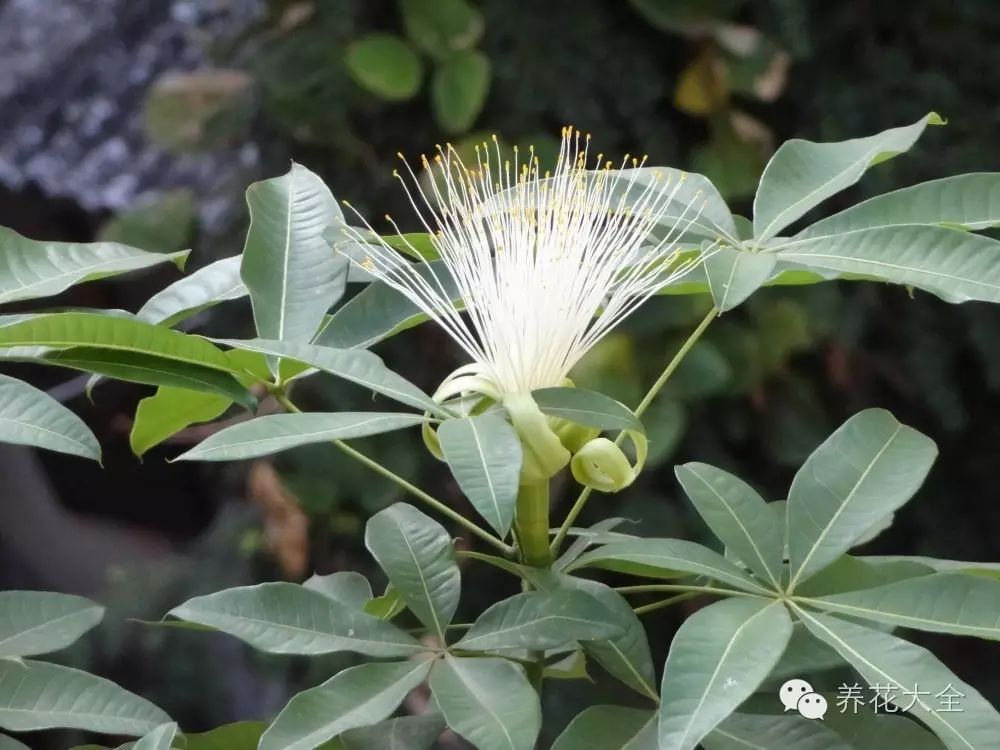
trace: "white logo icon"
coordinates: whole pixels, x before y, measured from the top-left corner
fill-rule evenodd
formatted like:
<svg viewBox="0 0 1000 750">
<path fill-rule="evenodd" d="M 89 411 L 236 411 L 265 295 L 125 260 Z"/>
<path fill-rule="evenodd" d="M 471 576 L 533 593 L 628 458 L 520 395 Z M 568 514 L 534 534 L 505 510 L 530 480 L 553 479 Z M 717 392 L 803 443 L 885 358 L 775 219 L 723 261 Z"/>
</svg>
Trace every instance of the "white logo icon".
<svg viewBox="0 0 1000 750">
<path fill-rule="evenodd" d="M 823 719 L 827 711 L 828 706 L 827 701 L 822 695 L 814 692 L 812 687 L 807 681 L 800 679 L 792 679 L 785 682 L 780 688 L 779 697 L 786 710 L 796 710 L 804 717 L 810 719 Z"/>
</svg>

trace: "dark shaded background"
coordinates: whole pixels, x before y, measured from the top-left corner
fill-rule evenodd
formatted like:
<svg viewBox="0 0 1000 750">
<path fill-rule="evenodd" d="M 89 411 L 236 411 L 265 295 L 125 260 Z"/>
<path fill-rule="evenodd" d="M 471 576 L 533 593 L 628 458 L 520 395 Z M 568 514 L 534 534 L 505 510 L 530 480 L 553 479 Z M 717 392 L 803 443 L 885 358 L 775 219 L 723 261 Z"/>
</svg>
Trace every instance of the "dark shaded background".
<svg viewBox="0 0 1000 750">
<path fill-rule="evenodd" d="M 802 2 L 795 0 L 475 1 L 484 29 L 477 47 L 490 59 L 490 86 L 481 111 L 469 125 L 450 123 L 435 108 L 431 83 L 441 62 L 419 49 L 424 82 L 412 98 L 394 102 L 360 84 L 343 63 L 351 45 L 373 31 L 407 36 L 396 2 L 380 0 L 0 0 L 0 223 L 37 239 L 115 238 L 156 251 L 195 247 L 190 269 L 241 250 L 246 218 L 242 194 L 249 181 L 283 173 L 291 157 L 325 176 L 333 192 L 371 215 L 409 216 L 392 174 L 397 150 L 413 156 L 450 137 L 461 149 L 494 132 L 507 144 L 537 142 L 543 155 L 564 123 L 590 130 L 605 153 L 648 152 L 651 162 L 702 171 L 716 182 L 735 210 L 747 215 L 758 175 L 775 144 L 794 136 L 837 141 L 913 121 L 933 108 L 949 119 L 949 127 L 931 129 L 913 151 L 873 170 L 859 186 L 825 203 L 816 216 L 885 190 L 959 172 L 998 170 L 1000 4 L 990 0 Z M 393 488 L 324 446 L 303 449 L 249 465 L 166 465 L 165 459 L 205 434 L 197 428 L 137 461 L 128 450 L 128 429 L 142 388 L 112 383 L 97 389 L 94 405 L 81 396 L 84 382 L 57 371 L 12 365 L 4 370 L 51 388 L 89 422 L 105 446 L 105 470 L 79 460 L 0 445 L 0 587 L 60 590 L 90 595 L 110 607 L 104 626 L 60 659 L 106 675 L 158 702 L 188 730 L 274 714 L 295 690 L 317 683 L 351 657 L 307 661 L 260 656 L 229 639 L 139 626 L 195 594 L 262 580 L 301 579 L 313 570 L 372 570 L 360 537 L 366 517 L 398 497 Z M 834 428 L 858 409 L 879 405 L 938 440 L 942 455 L 925 488 L 867 551 L 997 560 L 997 418 L 1000 395 L 1000 309 L 981 303 L 951 306 L 927 295 L 873 284 L 828 284 L 801 289 L 765 290 L 712 327 L 648 417 L 654 452 L 650 469 L 629 493 L 592 500 L 585 521 L 615 514 L 638 520 L 637 533 L 703 539 L 705 530 L 679 497 L 671 466 L 694 457 L 739 473 L 775 500 L 782 498 L 797 465 Z M 582 363 L 575 379 L 633 404 L 709 305 L 705 298 L 656 299 Z M 390 366 L 430 390 L 461 361 L 445 337 L 427 326 L 376 347 Z M 467 509 L 444 467 L 428 457 L 413 434 L 360 441 L 392 468 Z M 163 270 L 72 290 L 57 303 L 134 309 L 177 275 Z M 962 676 L 997 701 L 996 649 L 972 640 L 923 638 Z M 629 699 L 594 668 L 595 684 L 551 685 L 546 731 L 552 737 L 588 699 Z M 468 620 L 514 585 L 491 570 L 468 567 L 461 619 Z M 370 404 L 370 396 L 345 385 L 316 381 L 299 394 L 313 408 L 342 409 Z M 229 303 L 196 320 L 205 330 L 245 335 L 251 324 L 248 304 Z M 651 642 L 660 664 L 682 613 L 672 609 L 649 617 Z M 79 738 L 56 734 L 45 747 L 64 747 Z"/>
</svg>

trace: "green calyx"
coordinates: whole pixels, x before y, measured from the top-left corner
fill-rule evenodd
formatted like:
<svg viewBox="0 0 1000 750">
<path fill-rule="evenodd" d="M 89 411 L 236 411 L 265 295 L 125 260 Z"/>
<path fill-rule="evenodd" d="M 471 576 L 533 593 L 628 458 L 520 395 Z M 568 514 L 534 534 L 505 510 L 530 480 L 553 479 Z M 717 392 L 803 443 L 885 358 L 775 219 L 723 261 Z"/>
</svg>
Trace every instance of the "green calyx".
<svg viewBox="0 0 1000 750">
<path fill-rule="evenodd" d="M 505 394 L 502 402 L 510 417 L 511 422 L 521 441 L 523 448 L 523 459 L 521 477 L 521 484 L 533 484 L 548 480 L 570 463 L 571 453 L 564 445 L 550 424 L 549 418 L 541 412 L 530 393 Z"/>
</svg>

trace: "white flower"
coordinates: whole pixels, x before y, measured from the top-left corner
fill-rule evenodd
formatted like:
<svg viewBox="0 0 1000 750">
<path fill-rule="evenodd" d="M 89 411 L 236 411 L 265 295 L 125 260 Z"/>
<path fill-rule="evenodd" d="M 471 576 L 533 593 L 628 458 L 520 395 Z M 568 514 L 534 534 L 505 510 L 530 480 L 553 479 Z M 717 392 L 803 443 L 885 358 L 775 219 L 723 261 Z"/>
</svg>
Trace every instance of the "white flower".
<svg viewBox="0 0 1000 750">
<path fill-rule="evenodd" d="M 442 264 L 412 263 L 387 244 L 348 226 L 348 234 L 371 249 L 362 264 L 371 274 L 406 296 L 447 332 L 473 361 L 453 373 L 435 396 L 442 399 L 463 391 L 478 391 L 496 398 L 561 384 L 571 369 L 590 348 L 652 295 L 693 268 L 701 257 L 681 259 L 675 242 L 697 218 L 702 204 L 677 206 L 676 198 L 682 181 L 642 167 L 645 160 L 624 158 L 620 171 L 597 155 L 597 169 L 588 169 L 589 136 L 565 127 L 556 170 L 541 174 L 533 150 L 522 164 L 515 148 L 513 162 L 502 160 L 498 144 L 478 146 L 476 167 L 467 169 L 452 146 L 439 147 L 433 165 L 423 156 L 423 165 L 433 177 L 426 193 L 407 164 L 413 187 L 400 178 L 426 230 L 432 233 Z M 668 206 L 675 219 L 664 237 L 652 239 L 651 231 L 664 221 Z M 453 302 L 457 288 L 460 304 Z"/>
</svg>

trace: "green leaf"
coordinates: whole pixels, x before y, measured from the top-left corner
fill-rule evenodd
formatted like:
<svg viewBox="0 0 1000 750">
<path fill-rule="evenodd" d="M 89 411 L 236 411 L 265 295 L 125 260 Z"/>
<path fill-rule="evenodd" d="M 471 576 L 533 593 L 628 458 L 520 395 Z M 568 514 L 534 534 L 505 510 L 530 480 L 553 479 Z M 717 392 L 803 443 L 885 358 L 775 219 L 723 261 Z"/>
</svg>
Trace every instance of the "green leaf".
<svg viewBox="0 0 1000 750">
<path fill-rule="evenodd" d="M 321 346 L 343 349 L 367 348 L 382 340 L 428 320 L 427 314 L 405 296 L 382 282 L 374 282 L 345 303 L 332 315 L 316 336 L 315 343 Z M 441 260 L 428 263 L 418 263 L 412 269 L 429 283 L 440 286 L 444 294 L 457 303 L 460 298 L 456 285 Z"/>
<path fill-rule="evenodd" d="M 581 591 L 563 590 L 529 592 L 516 595 L 493 605 L 483 613 L 455 646 L 469 650 L 492 651 L 506 649 L 550 650 L 576 641 L 606 639 L 622 635 L 625 629 L 609 621 L 609 611 L 593 597 Z"/>
<path fill-rule="evenodd" d="M 271 454 L 302 445 L 367 436 L 410 427 L 427 421 L 422 415 L 395 413 L 364 412 L 339 412 L 335 413 L 296 413 L 267 415 L 233 425 L 213 434 L 175 460 L 225 461 L 240 460 Z"/>
<path fill-rule="evenodd" d="M 303 583 L 303 587 L 320 592 L 346 607 L 362 611 L 373 597 L 370 585 L 364 575 L 351 571 L 339 571 L 328 575 L 313 575 Z"/>
<path fill-rule="evenodd" d="M 933 441 L 915 430 L 900 423 L 886 410 L 868 409 L 852 417 L 811 454 L 794 478 L 787 503 L 787 522 L 789 539 L 790 581 L 787 589 L 790 593 L 799 582 L 807 579 L 843 554 L 881 518 L 905 504 L 921 485 L 937 455 Z"/>
<path fill-rule="evenodd" d="M 444 643 L 446 627 L 451 621 L 457 606 L 461 589 L 460 574 L 450 536 L 441 525 L 412 506 L 404 503 L 396 503 L 373 516 L 366 525 L 365 545 L 387 575 L 409 609 Z"/>
<path fill-rule="evenodd" d="M 541 714 L 538 697 L 519 666 L 509 661 L 493 658 L 459 658 L 448 656 L 434 667 L 430 679 L 432 694 L 449 727 L 480 750 L 533 750 L 541 725 Z"/>
<path fill-rule="evenodd" d="M 659 578 L 676 578 L 687 574 L 702 575 L 752 593 L 768 596 L 769 591 L 736 566 L 714 551 L 690 541 L 675 539 L 644 538 L 636 541 L 612 543 L 586 553 L 567 568 L 567 572 L 586 567 L 595 567 L 629 574 Z"/>
<path fill-rule="evenodd" d="M 688 618 L 674 636 L 664 669 L 661 694 L 669 698 L 661 704 L 659 712 L 659 750 L 691 750 L 757 689 L 777 663 L 787 645 L 792 633 L 792 623 L 784 604 L 744 598 L 733 598 L 709 605 Z"/>
<path fill-rule="evenodd" d="M 150 253 L 128 246 L 107 242 L 85 244 L 31 240 L 7 228 L 0 227 L 0 304 L 21 300 L 52 296 L 58 294 L 76 283 L 95 280 L 170 261 L 182 269 L 189 251 L 168 254 Z"/>
<path fill-rule="evenodd" d="M 895 227 L 878 227 L 833 235 L 791 240 L 773 249 L 778 259 L 818 269 L 882 280 L 923 289 L 949 302 L 956 303 L 972 300 L 1000 302 L 1000 265 L 995 261 L 1000 255 L 1000 241 L 949 227 L 906 225 Z"/>
<path fill-rule="evenodd" d="M 265 722 L 251 721 L 242 721 L 221 726 L 203 733 L 184 733 L 184 750 L 257 750 L 260 738 L 266 727 Z"/>
<path fill-rule="evenodd" d="M 139 403 L 130 434 L 130 446 L 134 455 L 140 457 L 153 448 L 192 424 L 209 422 L 219 417 L 231 406 L 232 402 L 228 397 L 212 393 L 202 393 L 184 389 L 161 386 L 153 396 L 142 399 Z"/>
<path fill-rule="evenodd" d="M 703 740 L 704 750 L 856 750 L 820 721 L 811 720 L 801 716 L 781 715 L 774 716 L 733 713 Z"/>
<path fill-rule="evenodd" d="M 219 343 L 247 351 L 255 351 L 298 361 L 392 398 L 400 402 L 425 411 L 442 414 L 440 406 L 413 384 L 387 368 L 379 357 L 370 352 L 357 350 L 343 350 L 328 348 L 324 346 L 258 339 L 244 340 L 221 339 Z M 0 327 L 0 340 L 5 329 Z"/>
<path fill-rule="evenodd" d="M 996 615 L 1000 610 L 1000 580 L 957 573 L 937 573 L 908 579 L 858 591 L 804 600 L 809 604 L 834 613 L 914 629 L 1000 640 L 1000 624 Z"/>
<path fill-rule="evenodd" d="M 210 264 L 173 283 L 150 298 L 136 313 L 137 319 L 151 323 L 172 326 L 189 317 L 222 301 L 237 299 L 247 296 L 248 292 L 240 276 L 241 255 L 223 259 Z"/>
<path fill-rule="evenodd" d="M 732 247 L 724 247 L 711 253 L 703 262 L 713 300 L 720 313 L 735 308 L 769 280 L 777 262 L 777 258 L 773 253 L 761 252 L 752 252 Z"/>
<path fill-rule="evenodd" d="M 472 126 L 482 109 L 489 91 L 491 72 L 489 57 L 477 50 L 466 50 L 450 56 L 438 65 L 433 77 L 431 87 L 431 99 L 435 120 L 446 132 L 456 133 L 466 131 Z"/>
<path fill-rule="evenodd" d="M 430 261 L 437 260 L 440 255 L 434 236 L 429 231 L 391 235 L 384 235 L 380 238 L 386 244 L 418 261 Z"/>
<path fill-rule="evenodd" d="M 582 529 L 570 528 L 569 536 L 577 536 L 572 543 L 553 565 L 554 570 L 561 571 L 577 559 L 588 549 L 593 545 L 619 541 L 626 541 L 637 537 L 612 531 L 617 527 L 628 520 L 620 517 L 611 517 L 598 522 L 588 529 Z"/>
<path fill-rule="evenodd" d="M 321 593 L 294 584 L 278 582 L 230 589 L 194 598 L 168 613 L 181 620 L 211 627 L 234 636 L 261 650 L 269 653 L 314 655 L 343 651 L 350 651 L 378 658 L 411 656 L 423 650 L 417 641 L 391 624 L 341 604 Z"/>
<path fill-rule="evenodd" d="M 823 722 L 844 739 L 852 750 L 884 750 L 891 747 L 907 748 L 905 750 L 943 750 L 944 746 L 936 737 L 916 722 L 904 716 L 868 711 L 859 711 L 855 713 L 842 712 L 838 710 L 828 712 Z"/>
<path fill-rule="evenodd" d="M 140 247 L 152 252 L 165 253 L 181 251 L 188 247 L 194 237 L 198 217 L 195 197 L 191 189 L 181 188 L 161 193 L 150 201 L 144 200 L 136 206 L 117 212 L 103 223 L 98 232 L 96 239 L 101 242 L 114 242 L 135 247 Z"/>
<path fill-rule="evenodd" d="M 601 393 L 577 388 L 551 387 L 533 391 L 532 396 L 541 411 L 545 414 L 603 430 L 633 430 L 641 433 L 645 432 L 643 425 L 633 412 L 621 403 Z"/>
<path fill-rule="evenodd" d="M 392 714 L 405 697 L 427 677 L 432 665 L 430 661 L 407 661 L 396 663 L 369 663 L 349 668 L 340 672 L 322 685 L 302 692 L 293 697 L 261 737 L 259 750 L 311 750 L 345 731 L 375 723 Z"/>
<path fill-rule="evenodd" d="M 812 225 L 796 235 L 796 239 L 819 237 L 872 228 L 915 224 L 956 226 L 972 230 L 980 230 L 1000 224 L 1000 173 L 973 173 L 933 180 L 871 198 Z"/>
<path fill-rule="evenodd" d="M 171 722 L 163 724 L 141 738 L 132 746 L 131 750 L 169 750 L 172 746 L 174 739 L 178 732 L 178 724 Z"/>
<path fill-rule="evenodd" d="M 99 623 L 104 615 L 104 608 L 82 597 L 55 593 L 27 591 L 0 591 L 0 658 L 33 656 L 63 649 L 77 641 L 79 637 Z"/>
<path fill-rule="evenodd" d="M 484 28 L 482 16 L 474 6 L 465 0 L 401 0 L 401 7 L 405 29 L 409 37 L 426 53 L 434 57 L 442 57 L 453 51 L 468 49 L 474 46 L 481 38 Z"/>
<path fill-rule="evenodd" d="M 58 728 L 78 729 L 110 734 L 137 736 L 153 730 L 171 720 L 164 712 L 148 701 L 127 691 L 106 679 L 63 666 L 28 660 L 16 662 L 0 658 L 0 727 L 16 732 Z"/>
<path fill-rule="evenodd" d="M 370 726 L 349 730 L 339 737 L 339 744 L 329 747 L 325 745 L 319 750 L 430 750 L 445 728 L 444 718 L 438 713 L 427 713 L 414 716 L 402 716 L 377 723 Z"/>
<path fill-rule="evenodd" d="M 0 327 L 0 350 L 12 347 L 40 347 L 69 350 L 39 352 L 46 362 L 83 369 L 148 384 L 167 385 L 224 393 L 251 408 L 254 398 L 231 376 L 242 373 L 223 351 L 204 339 L 128 318 L 94 313 L 59 313 L 32 317 Z"/>
<path fill-rule="evenodd" d="M 942 572 L 958 572 L 995 577 L 1000 577 L 1000 563 L 965 561 L 946 560 L 920 556 L 888 555 L 877 555 L 873 556 L 862 556 L 856 559 L 876 565 L 892 562 L 902 562 L 923 565 L 935 571 Z"/>
<path fill-rule="evenodd" d="M 0 750 L 30 750 L 28 746 L 10 737 L 0 734 Z"/>
<path fill-rule="evenodd" d="M 507 536 L 513 521 L 522 461 L 522 447 L 514 428 L 498 415 L 486 415 L 447 420 L 438 427 L 437 436 L 443 454 L 461 490 L 480 514 L 503 537 Z"/>
<path fill-rule="evenodd" d="M 747 484 L 731 474 L 706 464 L 689 463 L 675 468 L 678 480 L 699 513 L 713 532 L 739 560 L 763 580 L 769 581 L 775 589 L 779 589 L 783 563 L 783 532 L 774 522 L 774 514 L 765 501 Z"/>
<path fill-rule="evenodd" d="M 419 91 L 423 74 L 423 67 L 420 59 L 408 43 L 396 35 L 384 33 L 372 33 L 359 38 L 348 46 L 345 58 L 346 67 L 354 81 L 368 91 L 385 100 L 400 101 L 412 98 Z"/>
<path fill-rule="evenodd" d="M 655 684 L 655 674 L 646 631 L 628 602 L 610 587 L 595 581 L 563 575 L 557 578 L 558 586 L 584 592 L 598 601 L 607 611 L 607 622 L 623 629 L 622 634 L 610 638 L 585 641 L 581 643 L 586 653 L 599 663 L 607 672 L 637 692 L 653 700 L 658 700 Z"/>
<path fill-rule="evenodd" d="M 837 650 L 861 675 L 870 684 L 894 688 L 889 695 L 892 702 L 921 720 L 952 750 L 971 750 L 992 745 L 1000 734 L 1000 715 L 980 693 L 957 677 L 929 651 L 892 635 L 829 616 L 815 614 L 796 607 L 797 613 L 811 632 Z M 960 711 L 941 711 L 938 695 L 950 688 L 961 693 Z M 931 695 L 913 695 L 918 691 L 931 691 Z"/>
<path fill-rule="evenodd" d="M 375 597 L 365 604 L 363 611 L 375 617 L 385 620 L 391 620 L 407 608 L 399 592 L 389 583 L 381 596 Z"/>
<path fill-rule="evenodd" d="M 0 441 L 38 447 L 101 461 L 101 448 L 97 439 L 83 421 L 59 402 L 41 391 L 15 378 L 0 374 Z"/>
<path fill-rule="evenodd" d="M 255 183 L 246 191 L 251 220 L 243 255 L 241 276 L 249 291 L 259 338 L 285 341 L 306 342 L 312 339 L 329 308 L 338 300 L 345 290 L 348 261 L 345 257 L 333 253 L 323 235 L 324 229 L 344 219 L 334 198 L 320 177 L 294 162 L 290 171 L 284 176 Z"/>
<path fill-rule="evenodd" d="M 769 676 L 769 681 L 781 682 L 789 678 L 804 679 L 816 673 L 844 666 L 844 662 L 838 653 L 810 633 L 800 621 L 793 624 L 793 632 L 785 651 L 778 663 Z"/>
<path fill-rule="evenodd" d="M 657 750 L 656 737 L 656 715 L 653 711 L 609 705 L 598 705 L 589 707 L 576 716 L 554 742 L 550 750 Z"/>
<path fill-rule="evenodd" d="M 856 183 L 869 167 L 908 150 L 923 132 L 927 125 L 943 124 L 943 120 L 933 111 L 913 124 L 888 130 L 873 136 L 834 143 L 817 143 L 800 139 L 789 140 L 780 146 L 764 169 L 754 202 L 754 237 L 759 241 L 767 240 L 827 198 Z"/>
<path fill-rule="evenodd" d="M 797 588 L 797 595 L 808 597 L 823 596 L 877 587 L 920 576 L 924 576 L 935 572 L 931 567 L 914 562 L 904 561 L 873 563 L 848 555 L 843 555 Z"/>
<path fill-rule="evenodd" d="M 98 347 L 78 347 L 45 353 L 37 361 L 79 370 L 128 382 L 220 395 L 231 403 L 236 402 L 251 411 L 256 409 L 257 401 L 253 394 L 233 376 L 217 370 L 162 357 L 127 351 L 105 349 Z"/>
</svg>

